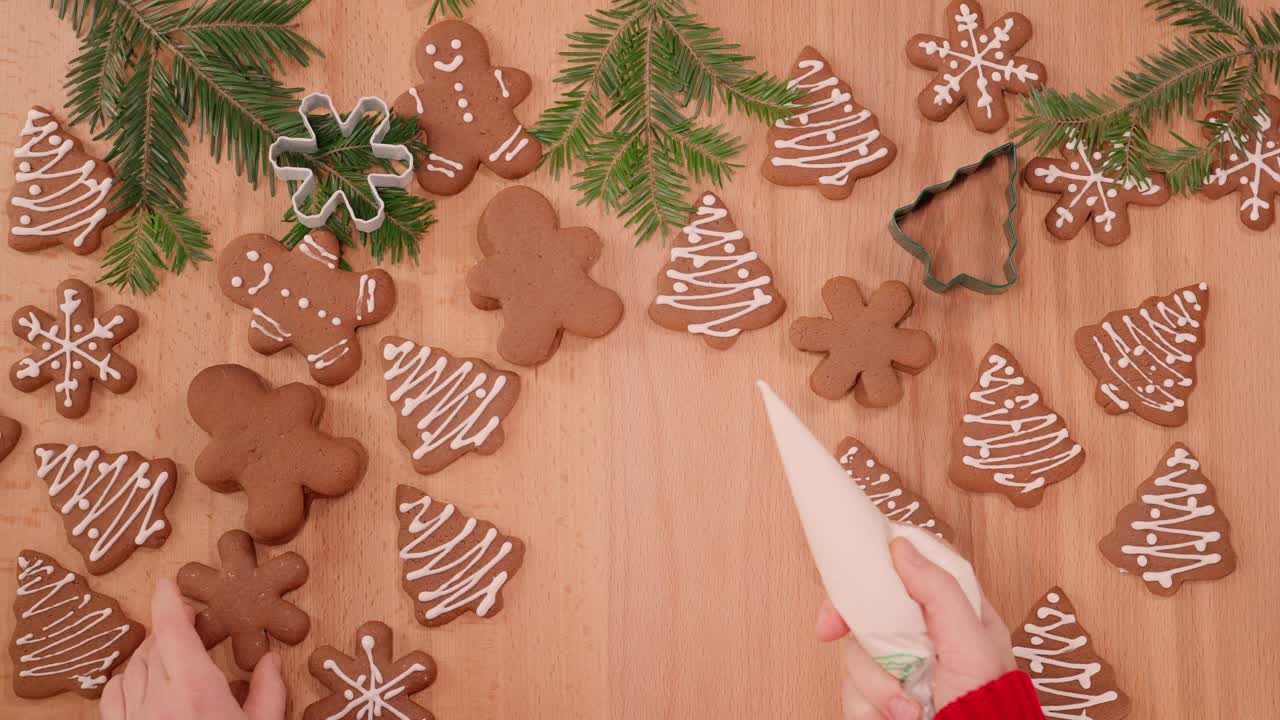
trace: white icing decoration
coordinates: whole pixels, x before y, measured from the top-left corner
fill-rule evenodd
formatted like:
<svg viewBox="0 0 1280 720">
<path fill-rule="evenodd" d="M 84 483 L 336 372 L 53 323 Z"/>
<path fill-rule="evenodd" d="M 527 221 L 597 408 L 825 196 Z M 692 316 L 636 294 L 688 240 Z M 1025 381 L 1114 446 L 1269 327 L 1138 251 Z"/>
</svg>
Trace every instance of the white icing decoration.
<svg viewBox="0 0 1280 720">
<path fill-rule="evenodd" d="M 400 514 L 415 513 L 407 529 L 416 536 L 400 550 L 400 558 L 407 564 L 421 561 L 420 565 L 406 572 L 405 579 L 411 581 L 431 578 L 436 587 L 419 593 L 417 599 L 424 603 L 432 603 L 423 615 L 430 620 L 479 600 L 476 610 L 477 615 L 484 617 L 494 605 L 498 594 L 510 575 L 505 571 L 496 573 L 483 585 L 485 578 L 512 550 L 512 542 L 504 541 L 491 553 L 499 533 L 491 526 L 481 537 L 474 533 L 478 524 L 474 518 L 469 518 L 455 537 L 433 537 L 457 511 L 452 504 L 442 505 L 425 496 L 414 502 L 399 504 Z M 469 548 L 462 549 L 463 543 L 473 543 Z M 460 550 L 460 556 L 452 557 L 455 550 Z M 431 516 L 433 504 L 437 509 Z"/>
<path fill-rule="evenodd" d="M 495 162 L 506 153 L 504 160 L 509 162 L 516 157 L 528 144 L 528 137 L 520 138 L 518 144 L 516 141 L 523 131 L 523 127 L 518 125 L 511 135 L 492 153 L 488 156 L 489 162 Z M 515 148 L 510 147 L 515 143 Z"/>
<path fill-rule="evenodd" d="M 410 87 L 408 92 L 414 99 L 416 108 L 416 112 L 420 115 L 424 112 L 424 105 L 416 87 Z"/>
<path fill-rule="evenodd" d="M 457 70 L 464 63 L 464 56 L 461 54 L 457 54 L 449 63 L 445 63 L 438 60 L 433 62 L 435 69 L 442 72 L 451 73 Z"/>
<path fill-rule="evenodd" d="M 160 471 L 152 476 L 150 463 L 142 462 L 130 476 L 123 474 L 130 457 L 119 453 L 112 462 L 98 462 L 103 455 L 96 449 L 82 455 L 78 446 L 71 444 L 59 454 L 41 447 L 36 448 L 38 478 L 46 480 L 51 473 L 56 473 L 48 489 L 49 496 L 60 500 L 59 511 L 64 517 L 77 509 L 85 512 L 84 516 L 70 531 L 74 537 L 86 533 L 95 541 L 87 557 L 93 563 L 103 558 L 136 522 L 138 527 L 132 538 L 133 544 L 141 546 L 152 536 L 168 527 L 166 521 L 156 517 L 161 492 L 171 479 L 167 472 Z M 69 487 L 71 492 L 64 498 L 57 498 Z M 97 493 L 91 503 L 89 497 Z"/>
<path fill-rule="evenodd" d="M 1201 503 L 1208 488 L 1206 484 L 1185 482 L 1183 478 L 1188 472 L 1199 470 L 1200 463 L 1183 448 L 1177 448 L 1164 464 L 1170 471 L 1156 478 L 1153 484 L 1168 491 L 1141 495 L 1141 501 L 1151 507 L 1149 520 L 1139 520 L 1130 524 L 1133 530 L 1146 533 L 1147 545 L 1123 545 L 1120 552 L 1134 557 L 1138 567 L 1148 567 L 1150 559 L 1184 563 L 1161 571 L 1147 569 L 1141 574 L 1144 581 L 1170 588 L 1176 575 L 1219 563 L 1223 559 L 1220 553 L 1208 552 L 1209 544 L 1223 540 L 1219 530 L 1198 530 L 1183 525 L 1217 513 L 1216 506 Z"/>
<path fill-rule="evenodd" d="M 1117 196 L 1116 185 L 1128 191 L 1136 187 L 1143 196 L 1158 195 L 1164 189 L 1153 181 L 1137 182 L 1131 179 L 1119 180 L 1104 174 L 1101 164 L 1094 165 L 1083 143 L 1073 139 L 1067 143 L 1066 148 L 1078 156 L 1078 161 L 1070 163 L 1070 168 L 1079 172 L 1066 172 L 1055 163 L 1034 169 L 1034 174 L 1049 183 L 1057 183 L 1063 180 L 1072 181 L 1066 188 L 1073 195 L 1066 207 L 1055 207 L 1055 225 L 1060 228 L 1076 219 L 1072 210 L 1083 200 L 1093 212 L 1093 221 L 1102 226 L 1103 232 L 1110 233 L 1118 216 L 1108 200 Z M 1094 161 L 1100 160 L 1100 153 L 1094 153 Z M 1100 204 L 1101 210 L 1095 208 Z"/>
<path fill-rule="evenodd" d="M 1080 630 L 1075 617 L 1054 607 L 1042 606 L 1036 610 L 1036 618 L 1050 621 L 1043 625 L 1028 623 L 1023 627 L 1029 635 L 1031 647 L 1013 647 L 1014 656 L 1028 661 L 1033 683 L 1040 696 L 1042 710 L 1048 720 L 1090 720 L 1089 710 L 1119 700 L 1119 694 L 1114 690 L 1097 693 L 1090 693 L 1095 677 L 1103 670 L 1100 662 L 1073 662 L 1064 658 L 1087 647 L 1087 636 Z M 1055 604 L 1062 600 L 1055 592 L 1045 597 L 1049 603 Z"/>
<path fill-rule="evenodd" d="M 311 259 L 322 264 L 331 270 L 336 269 L 339 259 L 337 255 L 331 252 L 318 243 L 311 234 L 306 234 L 298 246 L 298 250 Z"/>
<path fill-rule="evenodd" d="M 398 405 L 401 417 L 409 417 L 425 405 L 425 410 L 417 423 L 421 443 L 411 454 L 416 461 L 437 448 L 447 445 L 451 449 L 481 446 L 499 425 L 499 417 L 492 415 L 484 419 L 487 410 L 507 384 L 507 377 L 497 373 L 476 372 L 472 361 L 464 361 L 447 375 L 448 358 L 442 355 L 434 355 L 431 347 L 420 347 L 415 355 L 411 341 L 397 345 L 387 343 L 383 349 L 383 359 L 395 362 L 383 375 L 388 383 L 400 379 L 400 384 L 389 393 L 390 402 Z M 480 399 L 467 413 L 467 405 L 473 397 Z"/>
<path fill-rule="evenodd" d="M 789 87 L 798 87 L 808 94 L 817 93 L 830 88 L 830 96 L 799 106 L 800 112 L 775 123 L 777 128 L 787 130 L 809 130 L 789 139 L 775 139 L 774 148 L 778 150 L 793 150 L 802 153 L 794 157 L 770 156 L 770 162 L 775 166 L 785 166 L 806 169 L 829 169 L 835 171 L 819 177 L 819 183 L 825 185 L 847 185 L 852 172 L 862 166 L 872 163 L 889 154 L 884 143 L 872 150 L 873 145 L 882 138 L 878 128 L 872 128 L 840 138 L 839 133 L 850 132 L 872 119 L 872 112 L 864 109 L 854 113 L 850 101 L 853 96 L 838 89 L 839 79 L 829 72 L 824 79 L 811 81 L 814 76 L 825 71 L 825 62 L 815 59 L 800 61 L 799 66 L 806 71 L 800 76 L 789 81 Z"/>
<path fill-rule="evenodd" d="M 773 297 L 760 289 L 771 283 L 771 277 L 763 275 L 753 278 L 743 278 L 737 273 L 738 269 L 758 260 L 758 253 L 751 251 L 740 254 L 714 253 L 721 246 L 744 237 L 741 230 L 727 232 L 706 230 L 705 226 L 727 217 L 728 211 L 715 205 L 715 197 L 706 195 L 696 213 L 700 217 L 683 228 L 684 244 L 673 246 L 670 252 L 671 263 L 686 258 L 693 266 L 689 272 L 670 268 L 665 272 L 667 277 L 688 287 L 677 295 L 658 295 L 656 304 L 711 315 L 708 320 L 687 325 L 688 332 L 718 337 L 734 337 L 742 331 L 737 327 L 728 327 L 733 321 L 773 302 Z M 748 291 L 751 297 L 728 300 Z"/>
<path fill-rule="evenodd" d="M 963 455 L 962 462 L 968 467 L 991 472 L 991 479 L 998 484 L 1019 489 L 1023 494 L 1046 486 L 1045 473 L 1068 462 L 1083 452 L 1081 446 L 1071 440 L 1068 430 L 1056 414 L 1047 411 L 1037 393 L 1018 394 L 1017 388 L 1025 384 L 1025 378 L 1015 373 L 1008 359 L 998 354 L 991 354 L 986 359 L 988 366 L 980 376 L 979 389 L 969 394 L 969 400 L 991 408 L 977 415 L 965 414 L 962 421 L 967 425 L 997 427 L 1003 432 L 987 438 L 975 438 L 966 434 L 962 439 L 964 446 L 977 449 L 976 455 Z M 1030 477 L 1021 483 L 1010 469 L 1025 473 Z M 1003 393 L 1009 393 L 1013 397 L 999 398 Z"/>
<path fill-rule="evenodd" d="M 933 39 L 921 41 L 918 46 L 929 56 L 935 55 L 942 61 L 955 57 L 967 64 L 956 74 L 943 73 L 944 83 L 934 86 L 934 104 L 939 105 L 950 105 L 957 102 L 962 79 L 971 72 L 977 71 L 976 85 L 980 94 L 975 106 L 985 110 L 988 118 L 994 117 L 992 107 L 994 99 L 990 93 L 987 72 L 1000 73 L 999 77 L 991 77 L 997 82 L 1002 78 L 1015 77 L 1022 82 L 1031 82 L 1040 79 L 1027 63 L 1015 64 L 1016 57 L 998 63 L 986 58 L 987 54 L 1003 49 L 1016 22 L 1013 18 L 1007 18 L 1001 23 L 991 28 L 993 36 L 988 40 L 984 34 L 981 41 L 973 35 L 978 26 L 978 16 L 967 3 L 962 3 L 953 19 L 957 32 L 969 34 L 969 41 L 962 40 L 960 46 L 963 50 L 954 49 L 946 38 L 940 44 Z"/>
<path fill-rule="evenodd" d="M 60 190 L 42 196 L 39 184 L 33 184 L 29 190 L 34 199 L 13 197 L 12 204 L 33 213 L 51 214 L 47 220 L 35 225 L 31 215 L 22 215 L 20 226 L 10 228 L 13 236 L 52 236 L 79 231 L 72 241 L 73 247 L 82 247 L 88 237 L 108 214 L 105 202 L 114 181 L 109 177 L 99 180 L 90 177 L 97 167 L 96 161 L 89 159 L 76 168 L 54 170 L 72 151 L 75 141 L 52 134 L 58 129 L 57 121 L 47 114 L 33 109 L 28 111 L 21 137 L 31 138 L 13 152 L 16 158 L 49 159 L 38 167 L 24 161 L 15 175 L 15 183 L 22 183 L 73 178 L 72 182 Z M 35 148 L 46 138 L 51 147 L 41 150 Z M 36 122 L 48 118 L 47 123 L 40 125 Z"/>
<path fill-rule="evenodd" d="M 109 353 L 100 360 L 87 352 L 81 347 L 97 339 L 111 339 L 115 337 L 113 330 L 126 321 L 123 315 L 115 315 L 104 324 L 95 317 L 89 332 L 77 332 L 73 330 L 72 315 L 83 303 L 78 290 L 69 288 L 64 290 L 63 300 L 58 306 L 64 321 L 47 328 L 43 326 L 38 316 L 33 312 L 17 319 L 17 324 L 26 330 L 26 339 L 32 343 L 38 338 L 44 338 L 54 350 L 45 359 L 37 361 L 29 357 L 21 358 L 13 374 L 19 379 L 37 377 L 40 373 L 40 367 L 47 363 L 53 369 L 64 369 L 63 379 L 55 384 L 55 392 L 64 394 L 64 406 L 72 406 L 72 393 L 79 388 L 79 381 L 72 378 L 73 362 L 81 359 L 96 368 L 98 380 L 105 381 L 122 378 L 121 372 L 111 365 L 113 356 Z"/>
<path fill-rule="evenodd" d="M 499 68 L 495 68 L 494 73 L 496 80 L 498 82 L 503 98 L 510 98 L 510 93 L 504 81 L 502 70 Z"/>
<path fill-rule="evenodd" d="M 874 505 L 890 520 L 928 529 L 937 527 L 937 520 L 931 517 L 921 521 L 915 518 L 918 511 L 922 512 L 922 503 L 915 499 L 904 505 L 899 504 L 907 492 L 901 486 L 884 488 L 879 486 L 890 484 L 893 478 L 887 473 L 881 473 L 875 476 L 855 473 L 853 462 L 861 450 L 855 446 L 850 448 L 838 459 L 846 472 Z M 865 462 L 868 468 L 875 466 L 874 461 L 869 459 Z M 935 530 L 934 534 L 942 539 L 943 535 Z"/>
<path fill-rule="evenodd" d="M 291 337 L 291 333 L 285 330 L 280 323 L 265 313 L 259 308 L 254 307 L 251 311 L 255 317 L 250 324 L 251 328 L 257 330 L 267 337 L 277 342 L 282 342 L 289 337 Z"/>
<path fill-rule="evenodd" d="M 390 716 L 400 720 L 412 720 L 388 702 L 405 691 L 404 679 L 415 673 L 426 671 L 426 667 L 416 663 L 411 664 L 398 675 L 386 680 L 374 660 L 372 651 L 375 646 L 374 637 L 364 635 L 360 640 L 369 670 L 368 676 L 361 674 L 355 678 L 347 676 L 333 660 L 325 660 L 321 666 L 351 688 L 342 694 L 349 701 L 347 705 L 328 717 L 327 720 L 339 720 L 353 716 L 359 720 L 370 720 Z"/>
<path fill-rule="evenodd" d="M 349 340 L 345 338 L 332 345 L 316 353 L 307 355 L 307 360 L 317 370 L 321 370 L 334 364 L 350 351 Z"/>
</svg>

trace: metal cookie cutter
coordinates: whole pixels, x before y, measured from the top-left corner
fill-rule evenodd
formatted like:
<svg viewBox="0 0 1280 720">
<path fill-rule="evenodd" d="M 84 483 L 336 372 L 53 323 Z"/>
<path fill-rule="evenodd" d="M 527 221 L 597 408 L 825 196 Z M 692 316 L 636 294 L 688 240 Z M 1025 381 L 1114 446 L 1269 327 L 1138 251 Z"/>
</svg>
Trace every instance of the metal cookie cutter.
<svg viewBox="0 0 1280 720">
<path fill-rule="evenodd" d="M 1018 202 L 1016 186 L 1019 171 L 1015 143 L 1006 143 L 987 152 L 978 162 L 958 168 L 949 180 L 924 188 L 913 202 L 894 211 L 889 227 L 894 240 L 902 247 L 923 263 L 925 272 L 924 285 L 933 292 L 942 293 L 957 285 L 969 290 L 986 294 L 998 294 L 1004 292 L 1016 283 L 1019 276 L 1013 259 L 1019 240 L 1013 221 Z M 945 281 L 935 276 L 932 268 L 933 259 L 929 252 L 902 229 L 900 223 L 903 218 L 914 212 L 934 197 L 948 190 L 960 180 L 983 170 L 1002 156 L 1008 156 L 1010 165 L 1010 177 L 1007 188 L 1008 212 L 1003 223 L 1003 230 L 1008 243 L 1008 250 L 1003 269 L 1006 283 L 994 284 L 965 273 L 960 273 Z"/>
<path fill-rule="evenodd" d="M 414 157 L 405 144 L 382 143 L 383 139 L 390 130 L 392 116 L 388 105 L 383 99 L 376 97 L 361 97 L 354 110 L 344 119 L 335 107 L 331 97 L 322 93 L 312 93 L 303 98 L 298 109 L 307 132 L 307 137 L 279 137 L 272 144 L 269 151 L 269 160 L 275 176 L 290 182 L 300 182 L 291 199 L 293 209 L 299 222 L 310 228 L 318 228 L 324 225 L 340 203 L 344 205 L 357 230 L 366 234 L 382 227 L 386 215 L 385 202 L 379 193 L 379 188 L 395 187 L 406 188 L 413 179 Z M 336 121 L 343 136 L 348 138 L 365 114 L 372 112 L 381 116 L 382 120 L 371 135 L 370 148 L 375 157 L 405 164 L 408 168 L 400 174 L 371 173 L 366 177 L 374 199 L 376 211 L 371 218 L 363 218 L 357 216 L 345 192 L 340 190 L 329 197 L 318 213 L 308 214 L 303 211 L 302 204 L 316 190 L 317 178 L 310 168 L 280 165 L 279 160 L 284 153 L 310 154 L 318 151 L 317 135 L 311 123 L 310 112 L 324 108 L 328 109 Z"/>
</svg>

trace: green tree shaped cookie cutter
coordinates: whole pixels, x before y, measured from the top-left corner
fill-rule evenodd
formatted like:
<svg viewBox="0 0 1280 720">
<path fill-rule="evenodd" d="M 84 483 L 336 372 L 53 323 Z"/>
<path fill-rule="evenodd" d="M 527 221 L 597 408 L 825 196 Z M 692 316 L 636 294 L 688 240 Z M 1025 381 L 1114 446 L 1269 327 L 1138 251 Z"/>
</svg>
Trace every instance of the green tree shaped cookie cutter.
<svg viewBox="0 0 1280 720">
<path fill-rule="evenodd" d="M 1014 285 L 1018 278 L 1014 257 L 1019 241 L 1014 225 L 1014 216 L 1018 203 L 1018 196 L 1016 186 L 1018 175 L 1017 146 L 1013 143 L 1006 143 L 989 151 L 976 163 L 964 166 L 955 171 L 949 180 L 924 188 L 913 202 L 894 211 L 889 227 L 895 242 L 923 263 L 925 273 L 923 282 L 928 289 L 942 294 L 954 286 L 985 294 L 1000 294 Z M 903 218 L 926 205 L 933 197 L 948 190 L 961 180 L 982 171 L 1003 156 L 1008 156 L 1010 167 L 1010 177 L 1007 188 L 1008 212 L 1002 225 L 1009 249 L 1002 269 L 1007 282 L 995 284 L 962 272 L 945 281 L 934 275 L 933 268 L 933 259 L 929 252 L 904 231 L 900 224 Z"/>
</svg>

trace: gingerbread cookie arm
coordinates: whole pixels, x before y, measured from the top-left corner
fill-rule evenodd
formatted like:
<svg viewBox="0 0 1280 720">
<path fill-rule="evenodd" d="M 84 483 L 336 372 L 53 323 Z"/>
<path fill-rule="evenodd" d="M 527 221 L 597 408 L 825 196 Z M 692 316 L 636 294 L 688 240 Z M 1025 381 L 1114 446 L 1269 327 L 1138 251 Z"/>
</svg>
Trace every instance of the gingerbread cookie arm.
<svg viewBox="0 0 1280 720">
<path fill-rule="evenodd" d="M 463 156 L 457 153 L 460 148 L 452 151 L 448 157 L 436 151 L 431 152 L 417 174 L 417 179 L 423 190 L 430 194 L 441 196 L 451 196 L 460 192 L 470 184 L 480 167 L 481 159 L 478 155 Z"/>
<path fill-rule="evenodd" d="M 527 98 L 532 89 L 532 79 L 525 71 L 516 68 L 504 67 L 495 67 L 494 72 L 495 80 L 498 85 L 499 91 L 508 106 L 513 109 Z"/>
<path fill-rule="evenodd" d="M 341 468 L 342 472 L 330 473 L 315 473 L 308 476 L 307 489 L 314 494 L 325 497 L 334 497 L 342 495 L 351 490 L 353 486 L 349 476 L 361 477 L 367 464 L 367 454 L 364 448 L 358 441 L 348 438 L 337 438 L 327 451 L 317 457 L 317 468 Z M 322 434 L 316 431 L 315 443 L 322 443 L 328 439 Z"/>
<path fill-rule="evenodd" d="M 424 109 L 421 104 L 421 97 L 424 90 L 423 86 L 412 86 L 409 91 L 401 94 L 393 103 L 391 109 L 394 114 L 404 117 L 413 117 L 421 115 Z M 420 121 L 418 126 L 425 131 L 425 128 Z"/>
<path fill-rule="evenodd" d="M 564 328 L 571 333 L 584 337 L 593 338 L 603 337 L 612 331 L 621 320 L 624 310 L 623 303 L 619 295 L 610 289 L 592 283 L 582 291 L 582 302 L 570 307 L 563 318 Z"/>
</svg>

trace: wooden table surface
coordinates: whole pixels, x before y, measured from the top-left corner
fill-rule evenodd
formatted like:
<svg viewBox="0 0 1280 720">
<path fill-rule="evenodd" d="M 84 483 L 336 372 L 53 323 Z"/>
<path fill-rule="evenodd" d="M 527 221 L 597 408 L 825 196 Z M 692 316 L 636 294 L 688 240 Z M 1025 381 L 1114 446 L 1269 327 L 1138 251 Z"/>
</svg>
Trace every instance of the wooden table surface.
<svg viewBox="0 0 1280 720">
<path fill-rule="evenodd" d="M 813 617 L 822 595 L 751 381 L 767 379 L 833 447 L 847 433 L 862 438 L 955 525 L 996 608 L 1014 624 L 1051 585 L 1062 584 L 1142 719 L 1275 717 L 1280 626 L 1276 619 L 1275 466 L 1265 460 L 1280 418 L 1275 387 L 1280 228 L 1251 233 L 1238 222 L 1235 202 L 1179 197 L 1161 209 L 1135 208 L 1133 237 L 1117 248 L 1102 247 L 1086 231 L 1068 243 L 1051 240 L 1041 223 L 1054 198 L 1023 191 L 1019 220 L 1023 281 L 1002 297 L 923 291 L 918 264 L 892 243 L 885 228 L 890 211 L 1001 140 L 972 130 L 963 110 L 942 125 L 922 120 L 914 104 L 930 73 L 909 66 L 903 49 L 910 34 L 942 30 L 944 1 L 703 0 L 695 8 L 770 70 L 785 74 L 799 48 L 811 43 L 827 56 L 901 150 L 895 163 L 840 203 L 761 179 L 765 129 L 735 116 L 728 123 L 748 140 L 744 171 L 720 193 L 768 264 L 790 306 L 783 320 L 718 353 L 692 337 L 660 329 L 645 317 L 665 251 L 661 240 L 637 248 L 617 220 L 577 204 L 569 181 L 539 172 L 524 181 L 552 197 L 565 224 L 594 226 L 607 242 L 596 276 L 623 296 L 628 311 L 620 328 L 601 341 L 568 338 L 550 363 L 520 373 L 525 386 L 497 455 L 466 457 L 435 477 L 417 477 L 400 443 L 382 382 L 371 361 L 348 383 L 326 391 L 328 428 L 361 439 L 372 457 L 367 476 L 348 497 L 314 504 L 307 527 L 289 546 L 311 562 L 312 578 L 292 598 L 314 618 L 310 637 L 284 654 L 295 714 L 321 694 L 304 661 L 318 644 L 350 645 L 356 625 L 375 618 L 395 627 L 397 649 L 424 648 L 439 662 L 439 680 L 422 697 L 439 718 L 837 718 L 837 652 L 813 640 Z M 145 622 L 150 585 L 190 560 L 210 562 L 216 537 L 239 523 L 244 496 L 212 494 L 191 473 L 206 439 L 185 410 L 186 384 L 205 365 L 237 361 L 280 383 L 309 380 L 303 360 L 292 351 L 260 357 L 245 342 L 248 314 L 222 297 L 207 266 L 174 278 L 145 300 L 99 289 L 100 302 L 126 301 L 140 312 L 143 327 L 119 349 L 141 369 L 138 385 L 123 397 L 96 391 L 91 412 L 78 422 L 54 414 L 49 389 L 30 395 L 0 388 L 0 408 L 26 425 L 22 443 L 0 467 L 0 597 L 14 593 L 14 556 L 28 546 L 83 572 L 34 473 L 30 450 L 37 442 L 76 442 L 175 458 L 182 477 L 169 511 L 176 531 L 160 551 L 139 551 L 123 567 L 91 582 Z M 1084 468 L 1031 511 L 1017 510 L 1002 497 L 964 495 L 946 479 L 951 437 L 979 355 L 996 340 L 1015 352 L 1089 452 Z M 1208 347 L 1198 360 L 1201 379 L 1186 426 L 1167 430 L 1130 416 L 1110 417 L 1093 403 L 1094 381 L 1071 350 L 1072 330 L 1111 311 L 1198 280 L 1213 286 Z M 867 288 L 892 278 L 910 282 L 918 303 L 910 322 L 938 338 L 938 360 L 907 383 L 904 401 L 884 411 L 820 399 L 806 388 L 816 357 L 793 350 L 786 338 L 791 320 L 820 312 L 819 287 L 835 274 L 850 274 Z M 1095 544 L 1174 441 L 1188 442 L 1217 486 L 1240 558 L 1238 572 L 1221 582 L 1191 584 L 1171 599 L 1156 597 L 1104 561 Z M 525 567 L 506 589 L 506 609 L 495 619 L 465 618 L 440 629 L 419 626 L 399 585 L 393 491 L 406 482 L 491 520 L 530 545 Z M 391 268 L 401 296 L 393 317 L 359 335 L 367 355 L 384 334 L 397 334 L 494 361 L 499 315 L 473 309 L 464 288 L 465 271 L 479 258 L 474 232 L 481 209 L 504 183 L 483 171 L 468 191 L 439 202 L 439 224 L 424 238 L 421 263 Z M 369 92 L 393 99 L 416 79 L 409 53 L 426 24 L 427 0 L 317 1 L 302 15 L 302 29 L 327 55 L 286 80 L 346 102 Z M 1100 85 L 1168 34 L 1133 0 L 1007 0 L 986 3 L 989 17 L 1017 8 L 1037 25 L 1025 53 L 1046 63 L 1054 86 L 1075 91 Z M 0 155 L 10 152 L 30 104 L 64 107 L 63 75 L 78 41 L 42 0 L 7 0 L 0 38 Z M 527 123 L 552 101 L 563 35 L 603 0 L 478 0 L 470 18 L 489 36 L 496 62 L 529 70 L 536 88 L 520 111 Z M 216 166 L 192 131 L 191 206 L 219 249 L 241 232 L 281 233 L 284 197 L 252 189 L 225 164 Z M 101 254 L 81 259 L 61 250 L 24 255 L 0 246 L 0 316 L 28 303 L 49 304 L 54 286 L 67 276 L 93 280 Z M 95 717 L 93 705 L 71 694 L 36 704 L 12 696 L 10 662 L 0 660 L 0 716 L 26 719 Z M 939 212 L 924 229 L 946 230 L 946 252 L 990 256 L 1000 239 Z M 24 354 L 19 340 L 0 336 L 0 364 Z M 966 192 L 997 193 L 1002 180 L 992 175 Z M 4 611 L 0 631 L 7 642 L 13 619 Z M 213 654 L 231 668 L 223 646 Z"/>
</svg>

